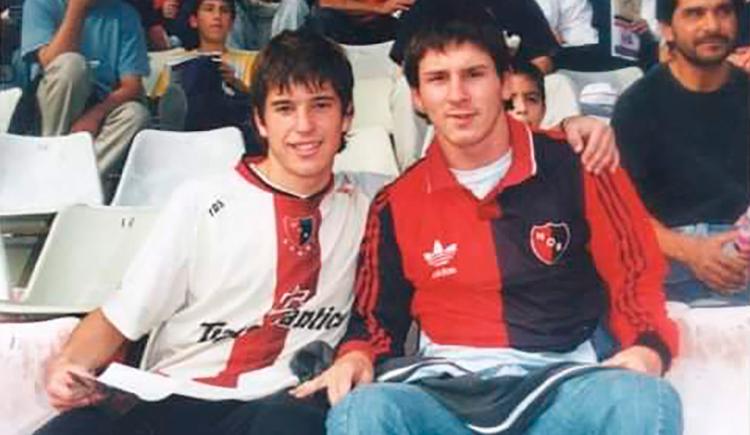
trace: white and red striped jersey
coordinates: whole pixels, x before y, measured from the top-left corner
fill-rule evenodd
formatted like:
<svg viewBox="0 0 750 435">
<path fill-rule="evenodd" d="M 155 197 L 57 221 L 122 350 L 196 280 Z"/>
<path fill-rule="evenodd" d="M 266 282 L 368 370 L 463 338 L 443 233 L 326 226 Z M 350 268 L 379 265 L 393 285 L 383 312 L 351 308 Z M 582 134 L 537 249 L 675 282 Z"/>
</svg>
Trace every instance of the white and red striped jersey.
<svg viewBox="0 0 750 435">
<path fill-rule="evenodd" d="M 325 191 L 308 198 L 300 198 L 274 188 L 254 170 L 250 161 L 239 162 L 235 172 L 185 185 L 177 191 L 160 216 L 149 238 L 124 277 L 122 288 L 103 307 L 104 314 L 127 338 L 134 340 L 153 330 L 145 363 L 147 369 L 179 379 L 198 380 L 203 388 L 198 395 L 210 399 L 250 399 L 267 395 L 298 383 L 288 364 L 295 352 L 312 341 L 322 340 L 335 347 L 344 333 L 352 300 L 352 289 L 359 245 L 363 233 L 369 200 L 352 175 L 337 174 Z"/>
</svg>

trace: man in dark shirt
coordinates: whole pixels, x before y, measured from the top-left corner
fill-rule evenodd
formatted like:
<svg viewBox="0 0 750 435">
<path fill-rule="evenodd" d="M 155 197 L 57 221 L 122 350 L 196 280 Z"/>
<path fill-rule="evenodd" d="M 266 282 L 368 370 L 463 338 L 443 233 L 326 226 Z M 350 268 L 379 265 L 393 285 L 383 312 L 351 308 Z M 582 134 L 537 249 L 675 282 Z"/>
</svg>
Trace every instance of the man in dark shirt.
<svg viewBox="0 0 750 435">
<path fill-rule="evenodd" d="M 664 37 L 671 50 L 670 62 L 656 68 L 629 89 L 619 100 L 612 119 L 625 163 L 652 215 L 660 245 L 666 256 L 673 261 L 666 285 L 669 298 L 693 304 L 748 304 L 747 277 L 750 258 L 732 252 L 730 247 L 738 233 L 732 225 L 747 208 L 750 197 L 750 178 L 748 174 L 750 153 L 750 89 L 747 76 L 726 61 L 737 38 L 737 18 L 742 0 L 659 0 L 657 14 L 664 27 Z"/>
</svg>

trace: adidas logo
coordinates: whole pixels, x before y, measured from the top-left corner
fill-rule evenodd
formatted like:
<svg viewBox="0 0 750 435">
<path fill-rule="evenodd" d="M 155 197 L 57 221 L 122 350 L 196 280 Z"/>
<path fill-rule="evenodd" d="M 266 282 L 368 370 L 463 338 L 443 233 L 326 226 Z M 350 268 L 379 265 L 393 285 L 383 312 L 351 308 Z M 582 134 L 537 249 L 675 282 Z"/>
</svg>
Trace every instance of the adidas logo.
<svg viewBox="0 0 750 435">
<path fill-rule="evenodd" d="M 435 240 L 434 243 L 432 252 L 427 252 L 423 253 L 423 256 L 428 265 L 434 268 L 445 266 L 453 260 L 457 252 L 457 245 L 455 242 L 444 247 L 439 240 Z"/>
</svg>

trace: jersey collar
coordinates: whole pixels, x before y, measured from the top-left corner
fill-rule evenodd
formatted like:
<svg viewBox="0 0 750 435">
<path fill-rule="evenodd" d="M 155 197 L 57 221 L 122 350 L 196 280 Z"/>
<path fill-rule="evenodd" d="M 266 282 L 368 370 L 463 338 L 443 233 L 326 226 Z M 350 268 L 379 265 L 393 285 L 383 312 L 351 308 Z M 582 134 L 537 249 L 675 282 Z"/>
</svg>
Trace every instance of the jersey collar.
<svg viewBox="0 0 750 435">
<path fill-rule="evenodd" d="M 535 157 L 533 138 L 530 130 L 525 124 L 515 120 L 505 113 L 506 121 L 509 127 L 509 136 L 510 148 L 513 154 L 512 161 L 508 172 L 485 198 L 482 202 L 491 200 L 505 188 L 519 184 L 536 174 L 537 168 Z M 457 180 L 449 168 L 438 142 L 439 138 L 435 137 L 427 152 L 426 161 L 430 189 L 434 191 L 445 189 L 454 189 L 458 188 L 466 190 Z"/>
<path fill-rule="evenodd" d="M 332 174 L 326 186 L 319 192 L 304 198 L 289 192 L 280 189 L 272 185 L 262 178 L 255 170 L 251 168 L 251 165 L 256 165 L 262 161 L 266 157 L 262 156 L 243 156 L 237 164 L 235 168 L 242 178 L 251 184 L 270 193 L 293 199 L 318 203 L 332 190 L 334 183 L 334 178 Z"/>
</svg>

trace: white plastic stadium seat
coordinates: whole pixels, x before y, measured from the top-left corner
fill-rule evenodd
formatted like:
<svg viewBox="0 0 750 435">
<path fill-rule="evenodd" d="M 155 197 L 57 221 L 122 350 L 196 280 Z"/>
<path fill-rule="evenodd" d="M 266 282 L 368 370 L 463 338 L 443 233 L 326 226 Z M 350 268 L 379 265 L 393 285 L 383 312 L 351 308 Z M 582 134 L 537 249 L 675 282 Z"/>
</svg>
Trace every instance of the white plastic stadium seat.
<svg viewBox="0 0 750 435">
<path fill-rule="evenodd" d="M 0 133 L 5 133 L 8 129 L 12 115 L 19 100 L 22 94 L 21 88 L 15 87 L 10 89 L 0 90 Z"/>
<path fill-rule="evenodd" d="M 353 130 L 347 135 L 345 150 L 338 154 L 334 161 L 334 172 L 366 172 L 392 176 L 397 176 L 399 172 L 397 163 L 392 149 L 388 132 L 382 127 L 376 126 Z"/>
<path fill-rule="evenodd" d="M 382 43 L 366 45 L 341 45 L 349 60 L 352 65 L 354 76 L 358 79 L 385 77 L 391 76 L 399 71 L 398 65 L 393 62 L 388 55 L 393 45 L 393 41 L 387 41 Z"/>
<path fill-rule="evenodd" d="M 415 115 L 411 99 L 410 89 L 398 66 L 389 58 L 388 54 L 393 44 L 392 40 L 384 43 L 358 46 L 343 45 L 343 47 L 351 63 L 355 79 L 354 88 L 354 112 L 353 129 L 375 126 L 384 127 L 393 138 L 393 145 L 400 170 L 403 170 L 418 158 L 420 146 L 423 140 L 425 128 L 424 122 Z"/>
<path fill-rule="evenodd" d="M 683 405 L 684 435 L 742 435 L 750 433 L 750 356 L 750 306 L 698 308 L 690 308 L 684 304 L 669 302 L 669 314 L 678 324 L 680 335 L 680 352 L 666 376 L 680 395 Z"/>
<path fill-rule="evenodd" d="M 127 158 L 121 179 L 111 205 L 126 206 L 160 206 L 181 183 L 194 178 L 232 168 L 244 152 L 244 143 L 241 132 L 233 126 L 213 130 L 197 132 L 180 132 L 149 130 L 143 130 L 136 135 Z"/>
<path fill-rule="evenodd" d="M 594 83 L 608 83 L 616 90 L 619 95 L 633 83 L 643 76 L 643 72 L 638 67 L 627 67 L 622 69 L 600 72 L 584 72 L 561 69 L 556 72 L 566 76 L 573 81 L 576 91 L 576 95 L 579 95 L 581 91 L 586 85 Z"/>
<path fill-rule="evenodd" d="M 0 213 L 23 212 L 31 210 L 55 210 L 74 203 L 102 204 L 102 190 L 91 136 L 87 133 L 77 133 L 65 136 L 51 137 L 38 137 L 20 136 L 0 133 Z"/>
<path fill-rule="evenodd" d="M 76 205 L 60 211 L 56 216 L 32 273 L 25 291 L 14 292 L 19 296 L 17 301 L 0 303 L 0 318 L 7 319 L 35 318 L 87 312 L 97 307 L 114 291 L 120 287 L 122 276 L 148 233 L 158 213 L 155 208 L 112 207 Z"/>
<path fill-rule="evenodd" d="M 9 291 L 10 278 L 8 270 L 7 257 L 5 251 L 4 240 L 0 237 L 0 300 L 6 300 L 10 298 L 10 289 Z"/>
<path fill-rule="evenodd" d="M 567 116 L 578 115 L 581 113 L 580 107 L 578 101 L 578 93 L 572 80 L 566 76 L 558 73 L 553 73 L 545 76 L 544 81 L 546 100 L 546 113 L 541 125 L 542 128 L 549 128 L 554 126 Z"/>
</svg>

